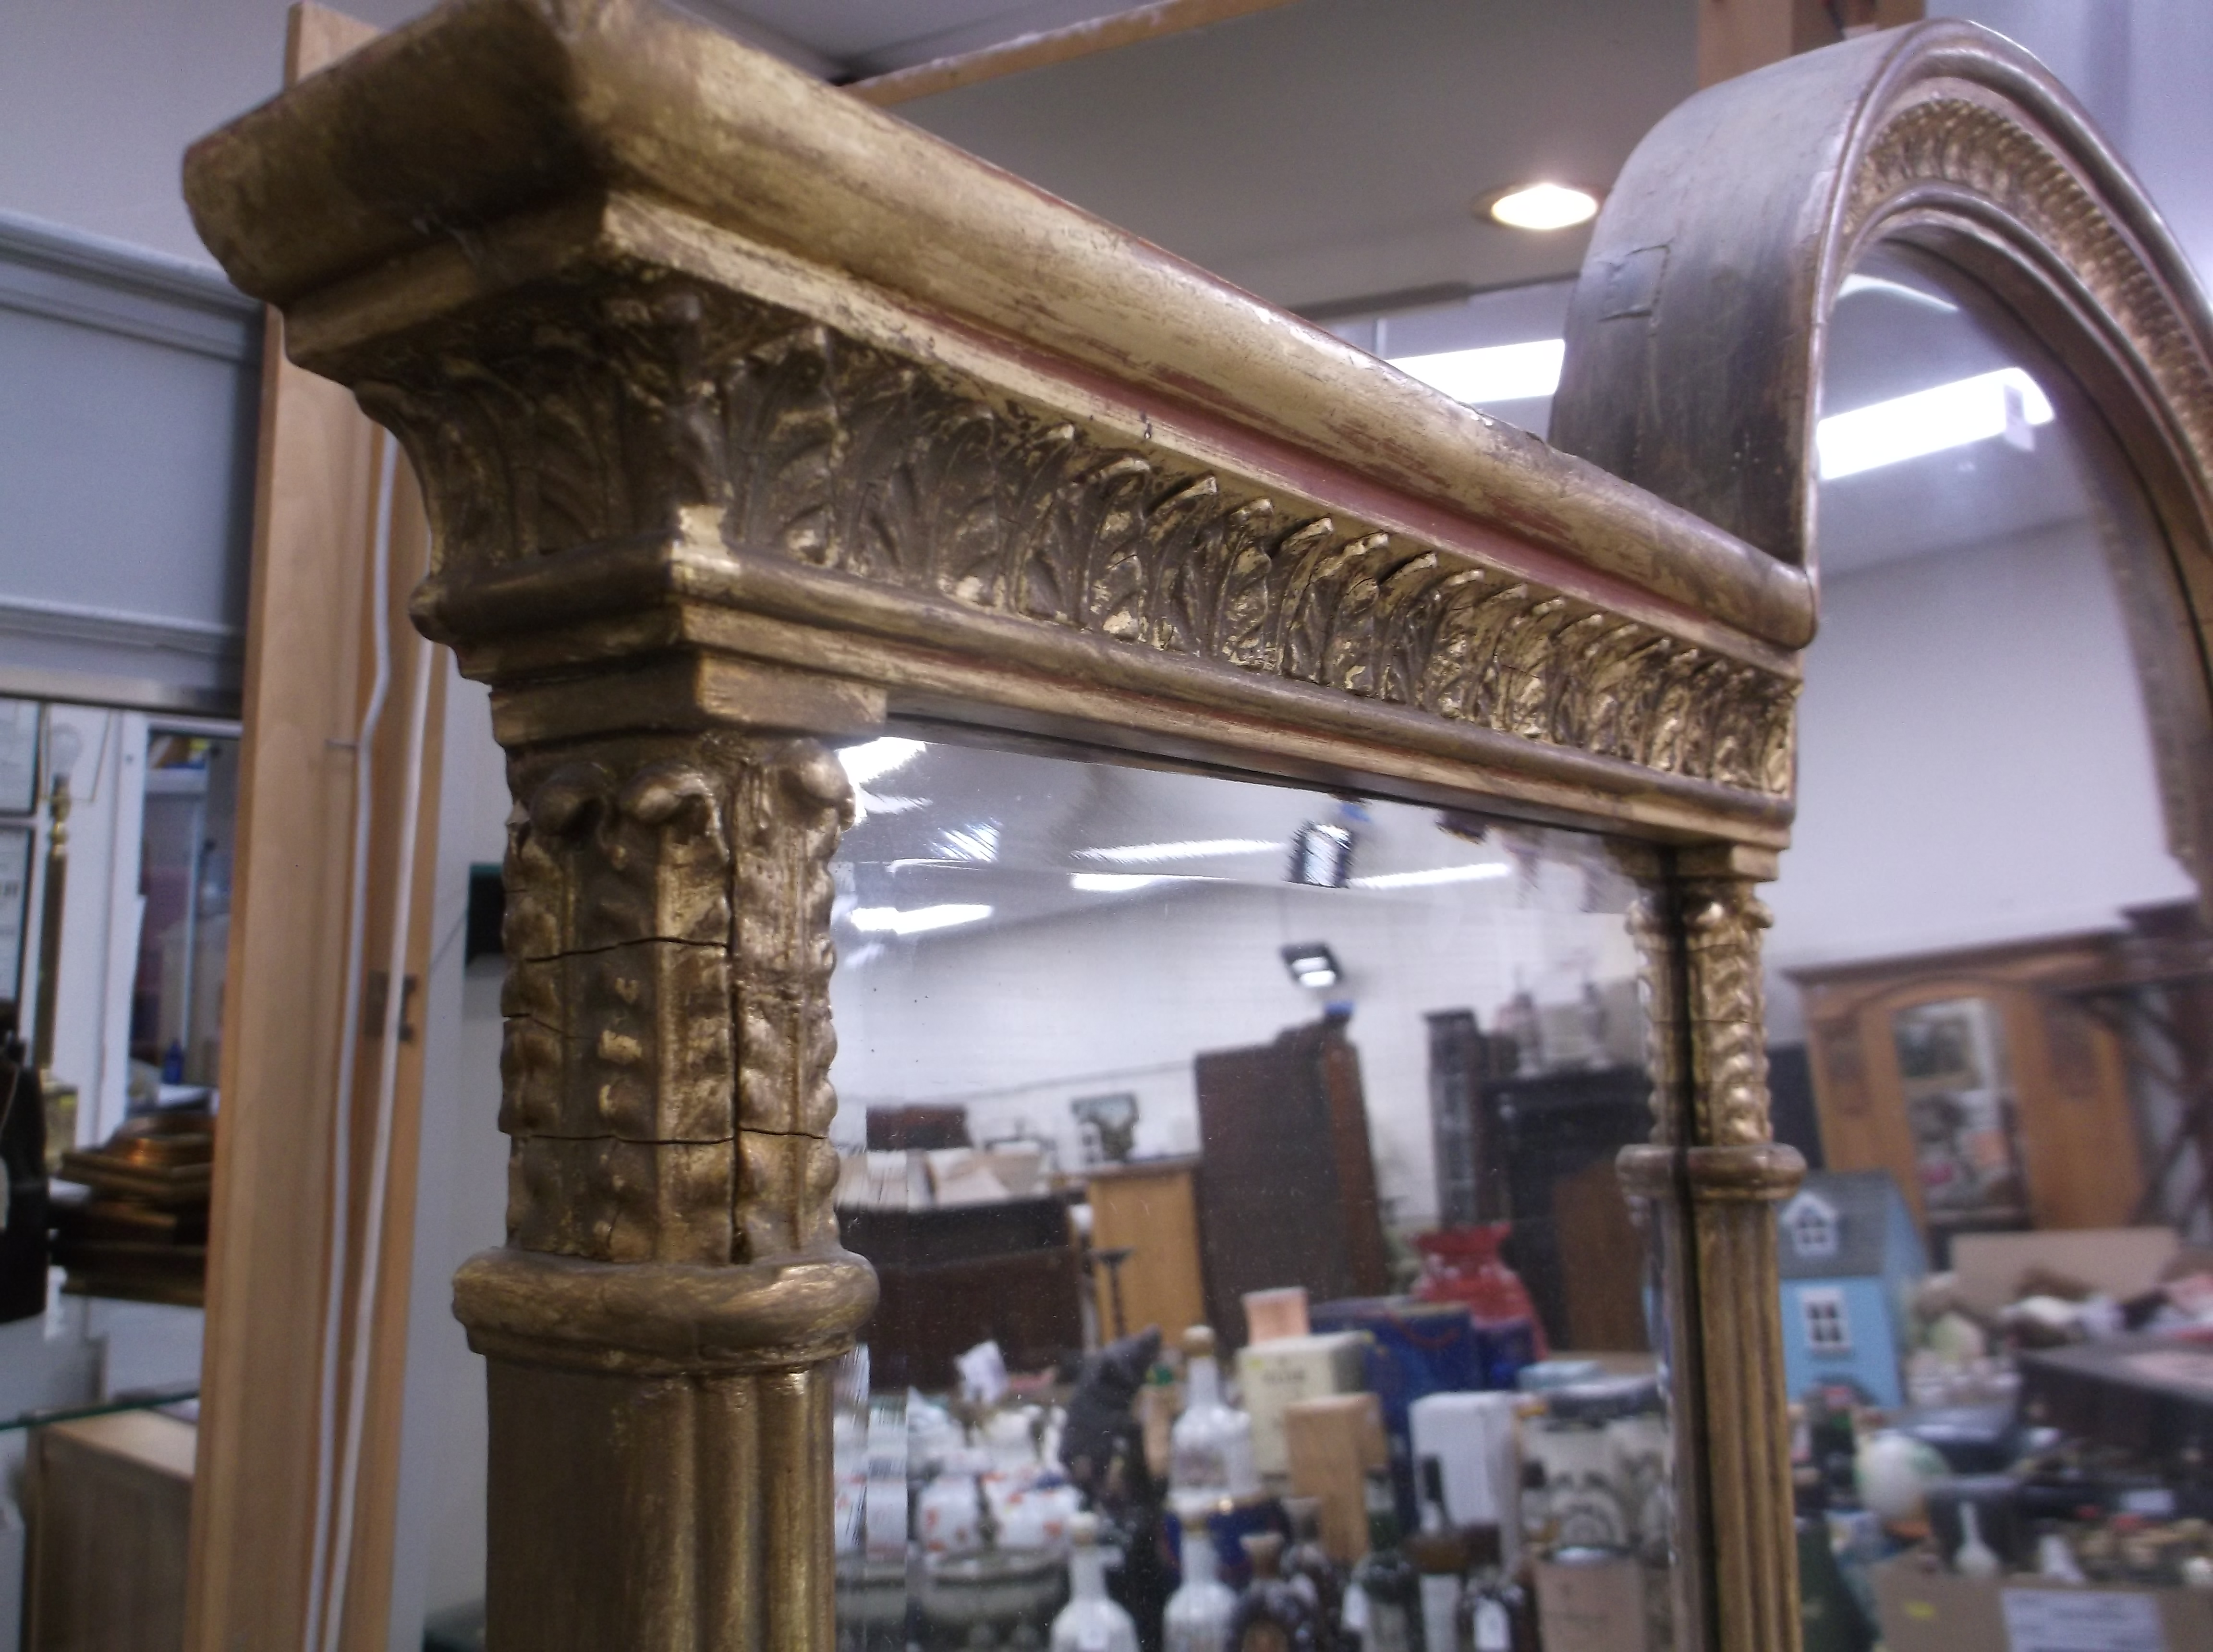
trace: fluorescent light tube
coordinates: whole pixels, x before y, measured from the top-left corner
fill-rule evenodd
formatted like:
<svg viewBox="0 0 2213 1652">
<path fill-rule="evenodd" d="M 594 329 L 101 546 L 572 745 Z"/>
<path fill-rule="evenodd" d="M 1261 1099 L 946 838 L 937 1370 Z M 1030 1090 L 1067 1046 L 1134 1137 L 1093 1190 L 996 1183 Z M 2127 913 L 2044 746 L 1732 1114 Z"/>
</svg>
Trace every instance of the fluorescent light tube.
<svg viewBox="0 0 2213 1652">
<path fill-rule="evenodd" d="M 1281 840 L 1216 839 L 1159 843 L 1077 850 L 1076 857 L 1116 864 L 1155 864 L 1224 856 L 1281 851 L 1284 846 Z"/>
<path fill-rule="evenodd" d="M 1513 868 L 1503 863 L 1484 863 L 1356 877 L 1351 880 L 1351 887 L 1371 889 L 1394 889 L 1491 880 L 1510 876 Z"/>
<path fill-rule="evenodd" d="M 978 922 L 990 917 L 994 910 L 990 905 L 966 904 L 943 904 L 905 910 L 891 907 L 857 907 L 848 916 L 852 927 L 863 933 L 886 933 L 904 936 Z"/>
<path fill-rule="evenodd" d="M 2029 375 L 2019 368 L 2006 368 L 1823 418 L 1817 427 L 1817 445 L 1820 479 L 1832 480 L 1999 436 L 2025 450 L 2033 447 L 2032 428 L 2051 423 L 2056 415 L 2051 403 Z"/>
<path fill-rule="evenodd" d="M 1076 891 L 1095 893 L 1119 893 L 1131 891 L 1171 880 L 1167 875 L 1081 873 L 1071 875 L 1070 887 Z"/>
<path fill-rule="evenodd" d="M 924 741 L 886 736 L 840 749 L 836 753 L 850 782 L 856 786 L 863 786 L 905 765 L 928 748 Z"/>
<path fill-rule="evenodd" d="M 1391 358 L 1393 366 L 1464 404 L 1474 405 L 1550 397 L 1558 388 L 1564 353 L 1564 339 L 1554 338 L 1480 348 Z"/>
</svg>

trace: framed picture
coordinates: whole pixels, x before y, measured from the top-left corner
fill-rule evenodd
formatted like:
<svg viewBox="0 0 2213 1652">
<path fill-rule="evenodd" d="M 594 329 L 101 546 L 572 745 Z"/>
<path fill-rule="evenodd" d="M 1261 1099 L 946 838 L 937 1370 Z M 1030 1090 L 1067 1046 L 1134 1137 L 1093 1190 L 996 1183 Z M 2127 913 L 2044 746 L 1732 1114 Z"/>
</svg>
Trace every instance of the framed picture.
<svg viewBox="0 0 2213 1652">
<path fill-rule="evenodd" d="M 0 1002 L 20 1003 L 21 997 L 34 835 L 29 826 L 0 826 Z"/>
<path fill-rule="evenodd" d="M 41 704 L 34 700 L 0 698 L 0 815 L 30 815 L 37 809 Z"/>
<path fill-rule="evenodd" d="M 1073 1099 L 1070 1104 L 1079 1131 L 1082 1163 L 1087 1167 L 1128 1162 L 1134 1148 L 1134 1134 L 1139 1114 L 1137 1097 L 1131 1092 Z"/>
</svg>

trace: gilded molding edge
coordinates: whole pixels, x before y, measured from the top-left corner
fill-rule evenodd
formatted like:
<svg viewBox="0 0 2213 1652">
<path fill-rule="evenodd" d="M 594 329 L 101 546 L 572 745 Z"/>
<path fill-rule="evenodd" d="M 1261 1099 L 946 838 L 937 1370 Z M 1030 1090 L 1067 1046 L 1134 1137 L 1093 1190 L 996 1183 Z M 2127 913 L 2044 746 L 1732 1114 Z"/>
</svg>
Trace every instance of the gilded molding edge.
<svg viewBox="0 0 2213 1652">
<path fill-rule="evenodd" d="M 1033 409 L 935 364 L 923 365 L 774 307 L 692 279 L 611 272 L 599 292 L 550 281 L 352 351 L 336 366 L 374 415 L 399 431 L 426 484 L 440 558 L 416 606 L 427 628 L 448 635 L 442 613 L 472 586 L 550 556 L 658 539 L 719 546 L 730 558 L 769 557 L 1016 619 L 1411 708 L 1444 719 L 1776 799 L 1789 796 L 1795 681 L 1576 598 L 1148 445 L 1119 442 Z M 665 581 L 630 594 L 636 606 L 668 600 Z"/>
</svg>

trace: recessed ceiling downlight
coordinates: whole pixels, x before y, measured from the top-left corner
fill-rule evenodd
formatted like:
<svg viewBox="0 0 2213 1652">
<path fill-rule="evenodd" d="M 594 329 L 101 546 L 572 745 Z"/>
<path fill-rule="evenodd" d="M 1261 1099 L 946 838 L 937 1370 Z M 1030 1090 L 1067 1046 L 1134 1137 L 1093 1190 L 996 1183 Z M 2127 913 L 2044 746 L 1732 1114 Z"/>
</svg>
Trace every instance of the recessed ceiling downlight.
<svg viewBox="0 0 2213 1652">
<path fill-rule="evenodd" d="M 1494 221 L 1511 228 L 1535 231 L 1551 231 L 1585 223 L 1595 216 L 1599 204 L 1597 197 L 1588 191 L 1549 182 L 1539 182 L 1509 188 L 1486 201 L 1484 210 Z"/>
</svg>

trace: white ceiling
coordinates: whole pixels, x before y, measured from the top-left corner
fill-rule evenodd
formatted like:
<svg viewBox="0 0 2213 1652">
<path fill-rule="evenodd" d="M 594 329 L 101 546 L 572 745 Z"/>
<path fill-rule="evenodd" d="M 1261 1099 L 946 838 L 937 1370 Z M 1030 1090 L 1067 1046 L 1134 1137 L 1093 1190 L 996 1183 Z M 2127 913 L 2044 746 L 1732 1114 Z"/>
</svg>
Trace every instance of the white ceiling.
<svg viewBox="0 0 2213 1652">
<path fill-rule="evenodd" d="M 1543 176 L 1605 187 L 1646 129 L 1695 88 L 1693 7 L 1651 0 L 1299 0 L 1261 15 L 899 106 L 903 116 L 1282 305 L 1304 308 L 1430 286 L 1490 287 L 1573 272 L 1583 255 L 1584 231 L 1532 235 L 1478 221 L 1470 204 L 1494 187 Z"/>
<path fill-rule="evenodd" d="M 814 70 L 843 81 L 994 46 L 1023 34 L 1084 21 L 1124 8 L 1117 0 L 687 0 L 688 9 L 742 30 L 749 25 L 775 35 L 808 59 Z"/>
<path fill-rule="evenodd" d="M 1528 234 L 1478 220 L 1470 204 L 1495 187 L 1544 177 L 1605 188 L 1646 129 L 1695 89 L 1695 5 L 1687 0 L 1293 0 L 1267 11 L 895 107 L 893 112 L 1280 305 L 1305 310 L 1429 288 L 1479 290 L 1574 273 L 1588 233 Z M 671 0 L 694 14 L 827 79 L 849 80 L 1127 9 L 1134 0 Z M 351 10 L 387 27 L 429 8 L 429 0 L 343 0 Z"/>
</svg>

